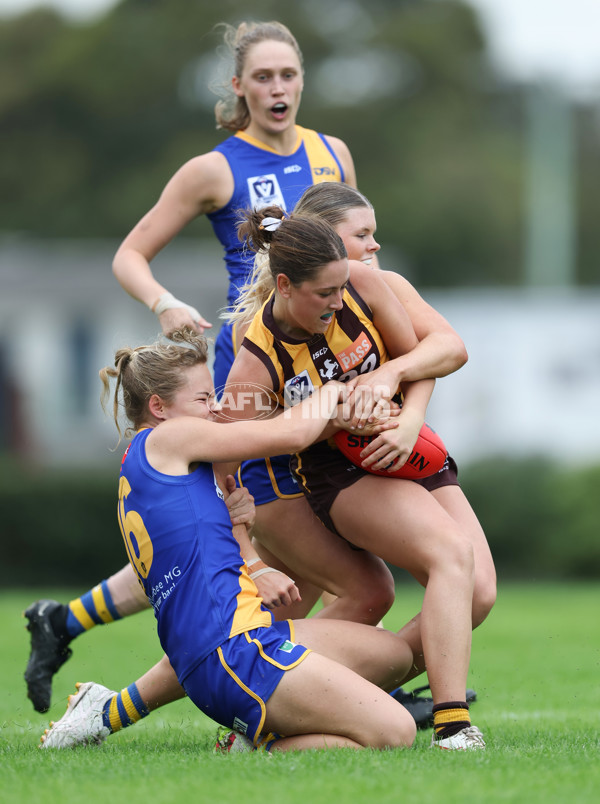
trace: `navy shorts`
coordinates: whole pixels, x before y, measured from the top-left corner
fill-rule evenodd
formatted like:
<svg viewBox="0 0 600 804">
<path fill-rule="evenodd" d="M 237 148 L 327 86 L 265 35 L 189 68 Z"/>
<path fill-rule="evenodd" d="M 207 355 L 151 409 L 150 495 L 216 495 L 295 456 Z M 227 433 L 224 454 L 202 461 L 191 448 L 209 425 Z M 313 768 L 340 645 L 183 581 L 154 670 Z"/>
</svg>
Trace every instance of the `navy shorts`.
<svg viewBox="0 0 600 804">
<path fill-rule="evenodd" d="M 329 530 L 339 535 L 330 516 L 330 510 L 339 492 L 349 487 L 369 473 L 351 462 L 336 449 L 329 447 L 325 441 L 311 447 L 312 456 L 309 463 L 304 463 L 301 457 L 294 455 L 291 460 L 292 470 L 314 513 Z M 428 492 L 449 485 L 459 485 L 457 474 L 457 466 L 454 460 L 448 456 L 443 467 L 436 474 L 424 479 L 407 479 L 389 478 L 395 482 L 413 482 L 423 486 Z"/>
<path fill-rule="evenodd" d="M 256 505 L 261 505 L 277 499 L 292 499 L 303 496 L 303 492 L 299 487 L 290 469 L 290 455 L 284 455 L 271 458 L 246 461 L 242 463 L 238 471 L 238 485 L 246 487 L 253 496 Z"/>
<path fill-rule="evenodd" d="M 311 651 L 305 647 L 294 643 L 294 625 L 289 621 L 273 622 L 272 626 L 255 629 L 230 638 L 201 662 L 182 684 L 188 696 L 201 711 L 220 724 L 244 734 L 256 745 L 261 744 L 266 712 L 266 704 L 281 680 L 285 672 L 299 665 Z"/>
</svg>

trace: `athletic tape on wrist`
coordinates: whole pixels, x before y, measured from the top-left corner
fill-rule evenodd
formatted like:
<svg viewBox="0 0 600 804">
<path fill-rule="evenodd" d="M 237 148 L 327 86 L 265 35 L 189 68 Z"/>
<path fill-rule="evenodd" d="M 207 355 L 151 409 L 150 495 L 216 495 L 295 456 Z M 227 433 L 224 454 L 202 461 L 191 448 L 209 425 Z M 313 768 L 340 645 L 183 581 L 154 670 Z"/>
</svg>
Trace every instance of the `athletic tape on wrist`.
<svg viewBox="0 0 600 804">
<path fill-rule="evenodd" d="M 276 572 L 284 575 L 286 574 L 274 568 L 270 567 L 266 567 L 255 571 L 249 575 L 250 579 L 254 580 L 255 579 L 266 573 L 272 572 Z M 284 576 L 287 577 L 289 576 Z"/>
<path fill-rule="evenodd" d="M 176 298 L 169 292 L 164 292 L 151 307 L 152 310 L 158 317 L 167 310 L 179 308 L 187 310 L 193 321 L 198 321 L 202 318 L 200 314 L 195 308 Z"/>
</svg>

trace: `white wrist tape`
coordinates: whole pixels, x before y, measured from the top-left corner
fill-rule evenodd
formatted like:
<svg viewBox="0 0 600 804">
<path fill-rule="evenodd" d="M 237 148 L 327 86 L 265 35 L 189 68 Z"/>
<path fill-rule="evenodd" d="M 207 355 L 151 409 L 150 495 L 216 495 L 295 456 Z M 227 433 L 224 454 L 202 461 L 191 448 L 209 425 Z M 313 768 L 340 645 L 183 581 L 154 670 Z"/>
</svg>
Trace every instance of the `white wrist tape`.
<svg viewBox="0 0 600 804">
<path fill-rule="evenodd" d="M 285 574 L 278 570 L 274 568 L 270 567 L 266 567 L 255 571 L 249 575 L 250 579 L 254 580 L 255 579 L 266 573 L 272 572 L 276 572 L 285 575 Z M 289 576 L 284 576 L 287 577 Z"/>
<path fill-rule="evenodd" d="M 177 299 L 169 292 L 164 292 L 152 306 L 152 310 L 158 317 L 167 310 L 177 308 L 186 309 L 193 321 L 199 321 L 201 317 L 200 313 L 193 307 Z"/>
<path fill-rule="evenodd" d="M 262 561 L 263 560 L 259 557 L 256 557 L 246 562 L 246 565 L 248 568 L 257 563 Z"/>
</svg>

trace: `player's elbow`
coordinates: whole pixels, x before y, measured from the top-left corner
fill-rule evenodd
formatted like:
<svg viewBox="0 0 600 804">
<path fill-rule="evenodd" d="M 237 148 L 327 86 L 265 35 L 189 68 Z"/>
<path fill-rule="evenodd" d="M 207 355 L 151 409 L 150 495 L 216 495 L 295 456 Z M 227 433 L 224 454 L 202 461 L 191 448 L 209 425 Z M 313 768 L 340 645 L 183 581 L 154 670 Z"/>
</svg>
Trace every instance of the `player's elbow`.
<svg viewBox="0 0 600 804">
<path fill-rule="evenodd" d="M 456 369 L 460 368 L 466 364 L 469 358 L 467 350 L 465 344 L 459 336 L 456 336 L 455 355 Z"/>
</svg>

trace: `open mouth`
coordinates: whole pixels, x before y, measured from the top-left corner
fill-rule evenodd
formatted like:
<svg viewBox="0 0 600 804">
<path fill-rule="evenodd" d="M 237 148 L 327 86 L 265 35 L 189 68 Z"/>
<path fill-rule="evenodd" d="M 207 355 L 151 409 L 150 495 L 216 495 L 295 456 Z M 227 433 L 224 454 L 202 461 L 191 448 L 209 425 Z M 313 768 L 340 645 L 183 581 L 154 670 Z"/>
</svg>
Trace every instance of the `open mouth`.
<svg viewBox="0 0 600 804">
<path fill-rule="evenodd" d="M 323 315 L 320 318 L 323 322 L 328 323 L 330 322 L 333 316 L 333 313 L 327 313 Z"/>
<path fill-rule="evenodd" d="M 282 117 L 287 113 L 288 107 L 284 102 L 278 102 L 271 108 L 271 112 L 277 117 Z"/>
</svg>

